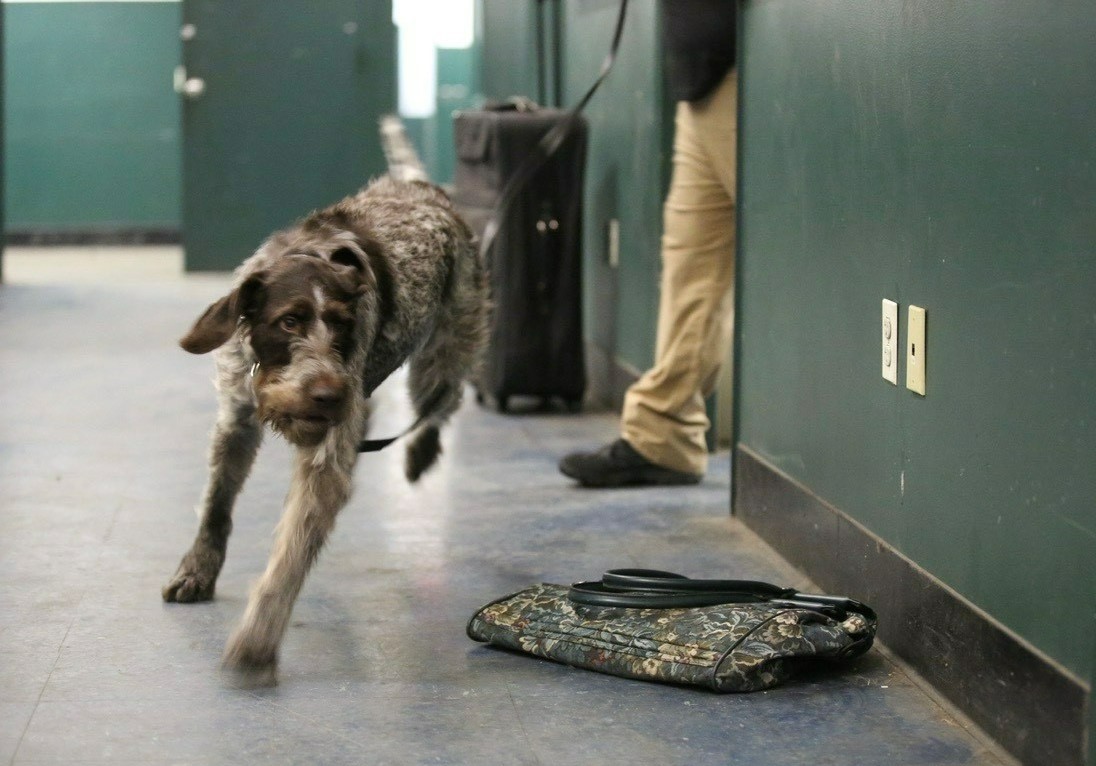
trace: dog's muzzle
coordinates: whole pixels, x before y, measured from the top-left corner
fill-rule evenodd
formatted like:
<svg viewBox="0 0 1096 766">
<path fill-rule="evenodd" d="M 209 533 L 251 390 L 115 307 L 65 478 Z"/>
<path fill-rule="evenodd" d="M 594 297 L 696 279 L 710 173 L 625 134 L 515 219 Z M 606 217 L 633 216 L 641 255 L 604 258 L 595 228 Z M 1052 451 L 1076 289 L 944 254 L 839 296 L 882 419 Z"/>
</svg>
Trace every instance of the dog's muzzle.
<svg viewBox="0 0 1096 766">
<path fill-rule="evenodd" d="M 318 445 L 325 437 L 330 429 L 340 424 L 346 418 L 349 388 L 345 380 L 340 376 L 329 373 L 318 374 L 305 381 L 267 380 L 260 373 L 260 367 L 257 362 L 250 369 L 252 384 L 259 405 L 260 417 L 293 444 L 306 447 Z"/>
</svg>

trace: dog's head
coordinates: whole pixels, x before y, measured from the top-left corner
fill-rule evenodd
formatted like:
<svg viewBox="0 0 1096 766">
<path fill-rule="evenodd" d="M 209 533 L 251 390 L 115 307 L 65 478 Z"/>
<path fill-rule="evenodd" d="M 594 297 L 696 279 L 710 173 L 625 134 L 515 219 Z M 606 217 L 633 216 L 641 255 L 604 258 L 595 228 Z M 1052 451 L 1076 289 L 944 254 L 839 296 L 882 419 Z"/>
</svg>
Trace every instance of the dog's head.
<svg viewBox="0 0 1096 766">
<path fill-rule="evenodd" d="M 269 263 L 245 278 L 232 292 L 210 305 L 179 343 L 185 350 L 197 354 L 207 353 L 226 343 L 238 330 L 243 330 L 259 364 L 252 373 L 260 418 L 298 446 L 318 446 L 331 428 L 345 421 L 355 384 L 352 360 L 359 353 L 358 308 L 361 296 L 368 291 L 371 277 L 367 261 L 355 247 L 343 246 L 328 254 L 284 253 L 265 260 Z"/>
</svg>

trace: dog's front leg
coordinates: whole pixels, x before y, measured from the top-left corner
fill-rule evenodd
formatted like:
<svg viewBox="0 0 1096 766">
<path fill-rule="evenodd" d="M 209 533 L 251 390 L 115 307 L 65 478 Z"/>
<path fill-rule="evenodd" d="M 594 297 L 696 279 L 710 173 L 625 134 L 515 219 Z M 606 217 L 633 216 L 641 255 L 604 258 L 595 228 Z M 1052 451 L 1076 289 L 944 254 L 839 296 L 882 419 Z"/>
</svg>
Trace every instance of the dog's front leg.
<svg viewBox="0 0 1096 766">
<path fill-rule="evenodd" d="M 274 684 L 279 645 L 287 627 L 292 609 L 306 576 L 334 525 L 336 516 L 349 499 L 353 464 L 357 456 L 352 446 L 345 445 L 338 456 L 330 456 L 324 463 L 315 459 L 316 450 L 299 449 L 283 516 L 277 528 L 274 548 L 265 571 L 254 587 L 241 623 L 228 642 L 224 657 L 224 666 L 237 674 L 237 682 L 249 686 Z"/>
<path fill-rule="evenodd" d="M 190 550 L 184 555 L 174 576 L 162 589 L 162 598 L 168 602 L 192 602 L 209 600 L 213 597 L 217 578 L 224 562 L 228 538 L 232 528 L 232 511 L 237 496 L 250 470 L 262 439 L 262 428 L 256 416 L 255 407 L 248 399 L 224 397 L 210 447 L 208 482 L 200 509 L 201 520 L 199 530 Z"/>
</svg>

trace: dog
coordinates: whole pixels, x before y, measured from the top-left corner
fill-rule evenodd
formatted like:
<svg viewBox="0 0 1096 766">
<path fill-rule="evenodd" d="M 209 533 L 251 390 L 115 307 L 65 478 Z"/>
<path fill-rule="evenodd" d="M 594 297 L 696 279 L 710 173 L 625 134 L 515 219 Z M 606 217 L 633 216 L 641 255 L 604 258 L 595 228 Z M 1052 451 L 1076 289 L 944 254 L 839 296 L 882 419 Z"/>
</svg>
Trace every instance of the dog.
<svg viewBox="0 0 1096 766">
<path fill-rule="evenodd" d="M 179 343 L 188 353 L 214 353 L 219 409 L 210 449 L 208 482 L 199 510 L 198 536 L 161 594 L 166 602 L 194 602 L 212 599 L 231 530 L 233 504 L 249 472 L 267 426 L 296 447 L 292 479 L 267 568 L 253 588 L 242 621 L 228 640 L 222 664 L 248 685 L 275 684 L 278 649 L 304 579 L 351 494 L 352 474 L 367 427 L 369 396 L 378 385 L 406 362 L 411 399 L 419 420 L 408 435 L 404 473 L 414 483 L 441 453 L 439 430 L 461 403 L 463 382 L 473 380 L 487 332 L 487 289 L 483 263 L 474 237 L 441 189 L 422 180 L 400 181 L 390 174 L 372 182 L 363 190 L 271 236 L 236 271 L 231 291 L 208 307 Z"/>
</svg>

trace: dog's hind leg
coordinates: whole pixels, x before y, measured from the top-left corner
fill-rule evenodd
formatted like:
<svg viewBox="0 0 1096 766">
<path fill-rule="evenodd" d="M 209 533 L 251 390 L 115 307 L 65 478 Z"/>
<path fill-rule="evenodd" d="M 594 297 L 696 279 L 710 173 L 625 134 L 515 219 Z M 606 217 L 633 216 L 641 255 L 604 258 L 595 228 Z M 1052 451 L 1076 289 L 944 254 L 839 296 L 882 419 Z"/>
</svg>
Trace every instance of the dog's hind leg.
<svg viewBox="0 0 1096 766">
<path fill-rule="evenodd" d="M 412 435 L 406 449 L 405 474 L 409 481 L 414 482 L 435 463 L 441 452 L 440 428 L 459 407 L 462 397 L 462 376 L 458 374 L 454 376 L 441 375 L 446 371 L 438 368 L 438 359 L 424 359 L 420 356 L 412 360 L 409 372 L 409 385 L 416 414 L 420 417 L 426 416 L 425 421 Z"/>
<path fill-rule="evenodd" d="M 209 477 L 200 508 L 200 527 L 193 545 L 184 556 L 174 576 L 162 589 L 163 600 L 170 602 L 191 602 L 208 600 L 213 597 L 217 578 L 224 562 L 228 538 L 232 528 L 232 510 L 237 496 L 249 473 L 262 439 L 262 429 L 255 412 L 255 406 L 247 400 L 224 398 L 213 434 L 209 458 Z"/>
<path fill-rule="evenodd" d="M 426 420 L 412 437 L 406 450 L 405 473 L 409 481 L 414 482 L 435 463 L 441 452 L 440 429 L 461 405 L 464 381 L 470 377 L 479 359 L 485 328 L 485 306 L 481 295 L 469 291 L 462 307 L 459 302 L 438 324 L 438 328 L 428 342 L 410 360 L 408 381 L 412 400 L 417 416 Z"/>
<path fill-rule="evenodd" d="M 344 439 L 337 455 L 328 455 L 327 460 L 318 460 L 314 449 L 299 449 L 295 461 L 294 473 L 282 518 L 277 528 L 275 543 L 265 571 L 254 587 L 240 625 L 229 640 L 224 655 L 224 667 L 236 673 L 236 680 L 242 686 L 264 686 L 274 683 L 279 645 L 288 625 L 292 609 L 306 576 L 334 525 L 335 519 L 350 497 L 352 471 L 356 456 L 356 440 Z"/>
<path fill-rule="evenodd" d="M 417 415 L 426 420 L 412 437 L 406 452 L 405 473 L 409 481 L 414 482 L 435 463 L 441 451 L 439 429 L 461 405 L 464 381 L 472 378 L 479 364 L 487 333 L 488 313 L 487 289 L 481 259 L 471 244 L 457 252 L 453 277 L 445 307 L 438 319 L 432 336 L 411 358 L 409 368 L 409 388 Z"/>
</svg>

